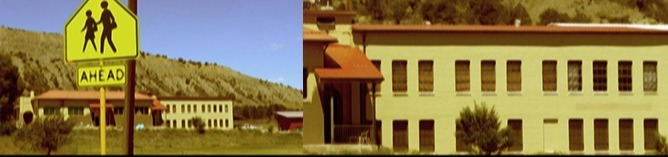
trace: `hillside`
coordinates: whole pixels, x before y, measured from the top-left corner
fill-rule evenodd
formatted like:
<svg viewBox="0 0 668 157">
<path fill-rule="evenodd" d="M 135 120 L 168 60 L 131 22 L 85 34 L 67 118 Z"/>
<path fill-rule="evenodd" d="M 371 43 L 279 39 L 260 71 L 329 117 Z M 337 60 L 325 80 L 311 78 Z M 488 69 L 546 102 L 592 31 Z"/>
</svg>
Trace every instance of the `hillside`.
<svg viewBox="0 0 668 157">
<path fill-rule="evenodd" d="M 223 66 L 193 62 L 180 61 L 176 59 L 170 59 L 163 55 L 152 55 L 143 52 L 137 63 L 136 92 L 154 94 L 160 96 L 200 96 L 233 98 L 237 106 L 265 106 L 276 105 L 291 109 L 301 109 L 302 107 L 300 91 L 292 88 L 251 77 Z M 36 32 L 0 27 L 0 53 L 11 54 L 13 63 L 19 68 L 21 79 L 25 84 L 27 90 L 35 90 L 36 95 L 51 89 L 73 90 L 95 90 L 91 88 L 77 88 L 76 83 L 76 65 L 65 65 L 63 59 L 63 38 L 60 34 Z M 122 88 L 113 88 L 110 90 L 122 90 Z"/>
<path fill-rule="evenodd" d="M 478 0 L 385 0 L 371 1 L 331 0 L 333 8 L 340 10 L 345 9 L 345 1 L 349 1 L 352 10 L 357 12 L 355 19 L 357 23 L 364 24 L 423 24 L 428 21 L 433 24 L 455 24 L 459 25 L 482 24 L 504 25 L 513 24 L 515 19 L 522 19 L 522 24 L 541 25 L 552 22 L 609 23 L 632 23 L 653 24 L 668 23 L 668 14 L 664 14 L 668 8 L 668 0 Z M 312 4 L 305 0 L 303 9 L 318 9 L 321 4 Z M 547 11 L 556 11 L 558 15 L 554 16 L 541 17 Z"/>
</svg>

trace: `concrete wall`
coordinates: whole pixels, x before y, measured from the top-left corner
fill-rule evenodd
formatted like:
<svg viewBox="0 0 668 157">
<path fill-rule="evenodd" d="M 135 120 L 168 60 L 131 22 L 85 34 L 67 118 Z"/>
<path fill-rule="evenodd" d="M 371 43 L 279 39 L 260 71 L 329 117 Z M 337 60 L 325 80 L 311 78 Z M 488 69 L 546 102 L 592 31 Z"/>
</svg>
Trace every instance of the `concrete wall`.
<svg viewBox="0 0 668 157">
<path fill-rule="evenodd" d="M 362 45 L 361 34 L 356 34 L 357 47 L 366 47 L 367 57 L 371 60 L 381 60 L 381 72 L 386 79 L 381 84 L 381 90 L 377 99 L 377 119 L 382 120 L 382 145 L 392 148 L 392 120 L 408 120 L 409 150 L 419 150 L 419 120 L 435 120 L 435 142 L 436 154 L 455 154 L 455 120 L 463 107 L 473 105 L 474 101 L 494 106 L 505 128 L 508 119 L 522 119 L 523 149 L 520 153 L 529 154 L 553 150 L 557 152 L 569 153 L 568 128 L 568 120 L 572 118 L 584 119 L 584 154 L 594 154 L 593 119 L 598 118 L 606 118 L 609 122 L 609 151 L 600 153 L 620 154 L 619 145 L 619 118 L 633 118 L 634 148 L 632 153 L 644 155 L 643 120 L 647 118 L 656 118 L 659 122 L 659 130 L 661 134 L 668 134 L 668 117 L 665 113 L 668 109 L 666 93 L 668 86 L 668 74 L 662 72 L 668 65 L 662 62 L 667 60 L 668 37 L 659 35 L 559 34 L 455 33 L 370 33 L 366 34 L 366 45 Z M 392 90 L 392 60 L 407 60 L 408 92 L 404 95 L 395 95 Z M 418 88 L 418 60 L 432 60 L 434 64 L 434 91 L 430 93 L 419 93 Z M 481 89 L 480 60 L 496 60 L 496 92 L 482 94 Z M 522 91 L 518 93 L 509 93 L 506 89 L 506 64 L 507 60 L 521 60 L 522 84 Z M 455 60 L 470 60 L 470 92 L 461 93 L 455 92 Z M 542 92 L 542 60 L 557 60 L 557 92 Z M 658 93 L 643 92 L 643 61 L 658 61 Z M 582 60 L 582 92 L 573 93 L 568 91 L 567 72 L 567 64 L 568 60 Z M 607 92 L 593 92 L 592 60 L 608 60 L 607 73 Z M 633 61 L 632 69 L 633 85 L 632 92 L 624 93 L 618 91 L 618 63 L 621 59 Z M 557 123 L 548 126 L 544 125 L 544 119 L 556 119 Z"/>
</svg>

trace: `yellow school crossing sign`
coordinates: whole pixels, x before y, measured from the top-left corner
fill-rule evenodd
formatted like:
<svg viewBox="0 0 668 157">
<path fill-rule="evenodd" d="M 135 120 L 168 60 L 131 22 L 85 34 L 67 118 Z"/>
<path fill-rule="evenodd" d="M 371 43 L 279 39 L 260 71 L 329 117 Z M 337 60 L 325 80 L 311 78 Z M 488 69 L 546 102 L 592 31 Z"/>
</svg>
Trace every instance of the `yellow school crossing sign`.
<svg viewBox="0 0 668 157">
<path fill-rule="evenodd" d="M 139 33 L 138 26 L 138 21 L 136 15 L 129 10 L 117 0 L 85 0 L 82 4 L 66 24 L 64 32 L 65 38 L 65 63 L 75 62 L 96 61 L 107 59 L 130 59 L 137 58 L 139 53 L 139 42 L 138 37 Z"/>
</svg>

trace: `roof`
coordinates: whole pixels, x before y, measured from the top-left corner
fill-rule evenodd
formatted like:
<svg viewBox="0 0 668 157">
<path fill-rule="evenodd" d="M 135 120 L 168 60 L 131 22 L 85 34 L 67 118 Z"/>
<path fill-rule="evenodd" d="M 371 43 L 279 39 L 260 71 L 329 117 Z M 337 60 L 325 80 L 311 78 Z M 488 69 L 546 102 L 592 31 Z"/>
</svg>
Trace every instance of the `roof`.
<svg viewBox="0 0 668 157">
<path fill-rule="evenodd" d="M 320 79 L 331 80 L 363 80 L 378 81 L 383 80 L 383 76 L 380 72 L 359 49 L 348 46 L 336 44 L 330 44 L 327 48 L 325 52 L 326 56 L 334 61 L 334 62 L 340 66 L 336 68 L 321 68 L 315 69 L 316 77 L 317 75 Z"/>
<path fill-rule="evenodd" d="M 93 103 L 88 105 L 90 106 L 88 107 L 93 108 L 100 108 L 101 105 L 98 103 Z M 105 103 L 105 107 L 108 108 L 113 108 L 114 106 L 114 105 L 109 103 Z"/>
<path fill-rule="evenodd" d="M 155 99 L 156 100 L 153 100 L 152 108 L 150 109 L 155 110 L 166 110 L 166 107 L 165 106 L 161 104 L 159 100 Z"/>
<path fill-rule="evenodd" d="M 284 117 L 291 118 L 303 118 L 303 111 L 277 111 L 276 114 Z"/>
<path fill-rule="evenodd" d="M 68 91 L 62 90 L 50 90 L 40 95 L 35 97 L 35 100 L 100 100 L 100 95 L 99 91 L 82 91 L 66 90 Z M 108 91 L 104 93 L 107 100 L 125 100 L 125 92 L 119 91 Z M 135 93 L 135 100 L 140 100 L 145 101 L 154 100 L 150 97 L 139 93 Z"/>
<path fill-rule="evenodd" d="M 332 42 L 336 42 L 337 40 L 337 39 L 328 35 L 324 32 L 321 32 L 313 30 L 307 28 L 303 28 L 303 41 L 308 42 L 325 42 L 327 43 Z"/>
<path fill-rule="evenodd" d="M 649 29 L 646 27 L 636 27 L 616 25 L 602 26 L 601 25 L 597 26 L 593 25 L 589 26 L 579 25 L 565 25 L 536 26 L 521 26 L 517 27 L 512 25 L 353 25 L 351 30 L 359 32 L 446 32 L 491 33 L 581 33 L 604 34 L 668 34 L 668 30 L 654 29 Z"/>
</svg>

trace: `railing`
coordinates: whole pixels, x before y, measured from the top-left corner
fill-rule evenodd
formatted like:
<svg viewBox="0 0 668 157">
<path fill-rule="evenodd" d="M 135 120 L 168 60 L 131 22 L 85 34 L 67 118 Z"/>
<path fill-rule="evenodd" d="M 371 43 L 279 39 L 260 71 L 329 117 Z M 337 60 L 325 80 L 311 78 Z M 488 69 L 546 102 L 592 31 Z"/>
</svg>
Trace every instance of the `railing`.
<svg viewBox="0 0 668 157">
<path fill-rule="evenodd" d="M 334 125 L 334 138 L 333 142 L 335 143 L 356 144 L 370 144 L 371 142 L 371 133 L 372 125 Z"/>
</svg>

